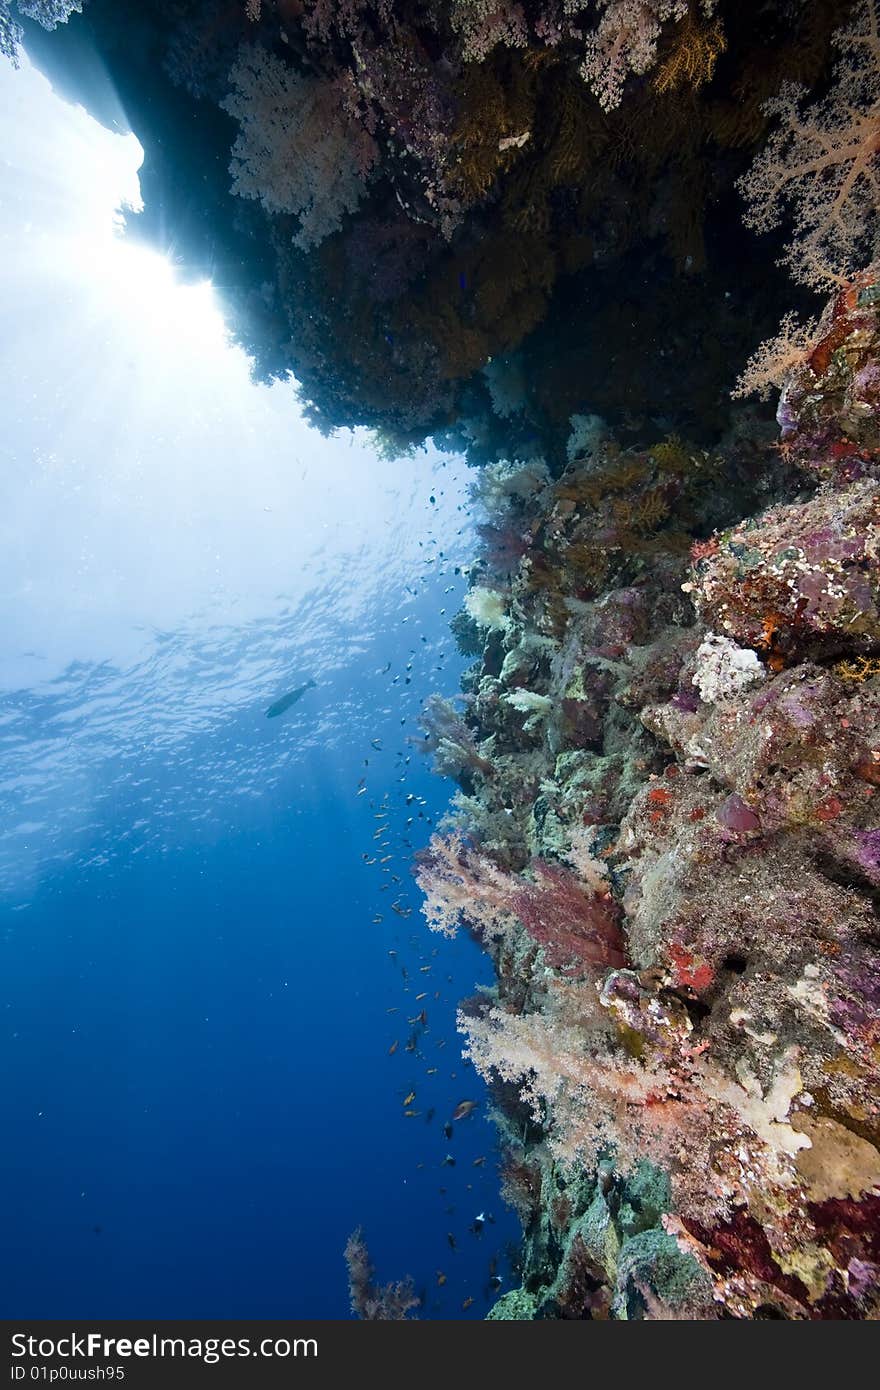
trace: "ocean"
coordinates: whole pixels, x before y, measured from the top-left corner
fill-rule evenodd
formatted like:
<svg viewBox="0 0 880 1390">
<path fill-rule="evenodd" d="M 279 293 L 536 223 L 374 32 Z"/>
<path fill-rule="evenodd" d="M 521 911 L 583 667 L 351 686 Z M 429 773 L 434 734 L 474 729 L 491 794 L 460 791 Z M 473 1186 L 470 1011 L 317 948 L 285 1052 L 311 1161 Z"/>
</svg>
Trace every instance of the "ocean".
<svg viewBox="0 0 880 1390">
<path fill-rule="evenodd" d="M 463 594 L 471 534 L 464 464 L 432 451 L 380 466 L 366 432 L 326 440 L 305 426 L 289 388 L 254 385 L 244 355 L 225 340 L 220 315 L 139 250 L 118 249 L 112 207 L 130 182 L 138 151 L 63 104 L 33 70 L 1 71 L 10 159 L 4 168 L 5 301 L 2 568 L 4 615 L 0 693 L 3 1146 L 0 1161 L 4 1239 L 0 1300 L 6 1317 L 349 1317 L 344 1242 L 362 1226 L 382 1282 L 412 1276 L 428 1318 L 482 1317 L 491 1302 L 490 1266 L 507 1278 L 505 1250 L 518 1228 L 502 1202 L 485 1088 L 461 1060 L 455 1005 L 492 971 L 469 938 L 434 938 L 421 917 L 411 864 L 450 798 L 417 749 L 419 706 L 432 691 L 454 694 L 463 663 L 446 627 Z M 267 720 L 270 704 L 309 679 L 315 682 L 283 715 Z M 442 1129 L 462 1098 L 480 1105 L 447 1139 Z M 74 125 L 78 164 L 67 157 Z"/>
</svg>

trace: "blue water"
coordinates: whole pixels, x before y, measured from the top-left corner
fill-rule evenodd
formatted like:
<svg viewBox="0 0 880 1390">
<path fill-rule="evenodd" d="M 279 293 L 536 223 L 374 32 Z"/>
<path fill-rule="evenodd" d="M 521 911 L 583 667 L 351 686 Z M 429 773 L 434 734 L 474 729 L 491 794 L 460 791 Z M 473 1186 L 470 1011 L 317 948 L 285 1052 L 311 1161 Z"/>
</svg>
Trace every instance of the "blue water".
<svg viewBox="0 0 880 1390">
<path fill-rule="evenodd" d="M 4 1141 L 0 1175 L 5 1207 L 1 1303 L 6 1316 L 348 1316 L 342 1248 L 351 1229 L 362 1223 L 383 1279 L 410 1273 L 427 1294 L 426 1317 L 480 1316 L 485 1312 L 489 1261 L 514 1234 L 514 1224 L 499 1202 L 493 1131 L 484 1104 L 446 1140 L 441 1127 L 459 1100 L 484 1095 L 459 1058 L 454 1004 L 489 972 L 470 942 L 436 939 L 425 929 L 409 865 L 449 792 L 406 740 L 424 691 L 451 682 L 459 662 L 437 621 L 431 642 L 422 643 L 447 577 L 427 585 L 406 626 L 393 617 L 342 671 L 309 691 L 285 718 L 267 721 L 257 693 L 219 728 L 162 732 L 156 709 L 139 706 L 136 672 L 71 671 L 50 697 L 20 691 L 6 698 L 5 769 L 45 766 L 52 737 L 105 745 L 106 761 L 91 751 L 92 810 L 67 856 L 49 857 L 23 892 L 8 891 L 2 918 Z M 108 728 L 89 725 L 101 708 L 106 726 L 130 720 L 130 738 L 114 751 Z M 415 1054 L 404 1050 L 421 1007 L 429 1017 Z M 391 863 L 367 865 L 385 824 Z M 498 1220 L 477 1237 L 467 1230 L 481 1209 Z M 414 1088 L 420 1117 L 404 1118 L 403 1098 Z M 200 683 L 218 673 L 205 663 L 188 674 Z M 403 919 L 389 909 L 391 900 L 413 915 Z M 399 690 L 409 661 L 411 685 Z"/>
<path fill-rule="evenodd" d="M 243 355 L 226 344 L 211 290 L 180 291 L 165 267 L 111 240 L 112 211 L 135 176 L 138 151 L 59 101 L 29 67 L 0 69 L 0 283 L 5 319 L 0 355 L 0 1029 L 1 1313 L 7 1317 L 349 1317 L 344 1241 L 362 1224 L 382 1282 L 410 1274 L 425 1293 L 423 1317 L 482 1317 L 490 1261 L 517 1232 L 501 1203 L 486 1096 L 460 1060 L 454 1007 L 490 970 L 469 941 L 432 938 L 421 917 L 410 865 L 451 793 L 413 750 L 419 704 L 433 691 L 454 694 L 462 666 L 446 626 L 460 601 L 473 544 L 462 461 L 427 452 L 389 464 L 362 434 L 323 439 L 306 428 L 291 385 L 254 386 Z M 282 718 L 267 720 L 267 707 L 310 677 L 317 683 Z M 463 1098 L 482 1102 L 447 1142 L 441 1127 Z M 429 1017 L 415 1052 L 405 1048 L 422 1006 Z M 479 1212 L 492 1217 L 479 1237 L 468 1230 Z"/>
</svg>

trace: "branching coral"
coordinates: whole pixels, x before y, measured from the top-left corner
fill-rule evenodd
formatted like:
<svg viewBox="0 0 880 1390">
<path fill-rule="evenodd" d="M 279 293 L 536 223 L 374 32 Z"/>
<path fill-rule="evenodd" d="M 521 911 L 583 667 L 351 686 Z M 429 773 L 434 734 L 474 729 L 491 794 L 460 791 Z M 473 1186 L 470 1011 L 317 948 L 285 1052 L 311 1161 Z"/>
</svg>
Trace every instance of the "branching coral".
<svg viewBox="0 0 880 1390">
<path fill-rule="evenodd" d="M 630 74 L 641 75 L 648 71 L 656 61 L 657 47 L 663 24 L 670 20 L 682 20 L 689 10 L 687 0 L 600 0 L 602 11 L 597 27 L 588 33 L 581 73 L 605 110 L 611 110 L 620 104 L 626 79 Z M 576 11 L 584 7 L 575 0 L 569 0 L 566 8 Z"/>
<path fill-rule="evenodd" d="M 426 704 L 422 714 L 422 724 L 426 734 L 421 750 L 433 753 L 435 771 L 440 775 L 459 777 L 465 772 L 470 773 L 478 772 L 486 778 L 494 773 L 491 761 L 481 753 L 475 742 L 473 732 L 469 729 L 462 716 L 451 703 L 433 695 Z"/>
<path fill-rule="evenodd" d="M 523 879 L 515 886 L 510 899 L 511 909 L 523 924 L 531 937 L 543 947 L 545 958 L 550 965 L 563 971 L 581 971 L 585 968 L 623 965 L 625 958 L 623 938 L 620 929 L 620 913 L 606 883 L 583 884 L 574 874 L 557 864 L 535 861 L 530 867 L 532 880 Z"/>
<path fill-rule="evenodd" d="M 536 860 L 529 865 L 529 877 L 504 871 L 485 854 L 465 844 L 460 832 L 444 837 L 434 835 L 427 850 L 417 860 L 416 880 L 425 897 L 423 912 L 430 928 L 452 936 L 463 922 L 485 940 L 512 935 L 518 922 L 543 950 L 547 963 L 563 971 L 582 973 L 596 967 L 623 965 L 624 956 L 618 909 L 596 864 L 590 860 L 587 880 L 559 865 Z"/>
<path fill-rule="evenodd" d="M 411 1279 L 379 1286 L 374 1283 L 375 1271 L 362 1232 L 359 1228 L 349 1238 L 345 1246 L 344 1256 L 348 1270 L 352 1311 L 362 1320 L 405 1320 L 415 1308 L 420 1306 L 421 1300 L 416 1293 Z"/>
<path fill-rule="evenodd" d="M 738 186 L 748 202 L 746 222 L 760 232 L 780 224 L 789 208 L 794 230 L 784 260 L 797 279 L 820 290 L 843 284 L 880 253 L 880 35 L 876 0 L 860 0 L 853 24 L 836 32 L 834 40 L 841 54 L 829 96 L 804 108 L 805 91 L 789 82 L 764 109 L 778 124 L 765 148 Z"/>
<path fill-rule="evenodd" d="M 684 1076 L 674 1078 L 671 1070 L 644 1062 L 615 1047 L 597 1010 L 593 985 L 554 989 L 542 1011 L 516 1015 L 496 1008 L 477 1018 L 462 1014 L 458 1022 L 467 1039 L 466 1053 L 483 1075 L 520 1083 L 522 1096 L 538 1122 L 548 1127 L 552 1152 L 560 1163 L 592 1168 L 603 1155 L 614 1154 L 622 1172 L 648 1153 L 667 1166 L 677 1162 L 686 1132 L 695 1166 L 691 1181 L 707 1163 L 709 1138 L 705 1115 L 693 1093 L 686 1092 Z"/>
<path fill-rule="evenodd" d="M 422 909 L 429 928 L 452 937 L 463 923 L 486 939 L 507 934 L 514 926 L 512 898 L 514 881 L 487 857 L 466 846 L 461 835 L 455 833 L 447 837 L 433 835 L 429 847 L 417 859 L 416 881 L 425 898 Z"/>
<path fill-rule="evenodd" d="M 269 213 L 295 213 L 301 226 L 292 240 L 305 251 L 315 246 L 339 227 L 343 214 L 353 212 L 364 194 L 364 180 L 378 156 L 373 137 L 352 122 L 344 107 L 344 90 L 298 72 L 257 43 L 243 46 L 230 73 L 231 93 L 223 106 L 242 126 L 232 151 L 233 193 L 260 200 Z"/>
<path fill-rule="evenodd" d="M 812 319 L 805 323 L 801 321 L 795 311 L 789 311 L 783 318 L 776 334 L 761 343 L 747 362 L 731 393 L 734 399 L 747 397 L 754 394 L 765 400 L 769 399 L 772 390 L 780 391 L 792 369 L 801 365 L 808 357 L 816 341 L 817 321 Z"/>
<path fill-rule="evenodd" d="M 654 87 L 659 92 L 670 92 L 684 84 L 695 90 L 711 80 L 719 57 L 725 50 L 727 46 L 721 22 L 717 19 L 707 23 L 699 23 L 690 11 L 675 34 L 672 49 L 659 66 L 654 79 Z"/>
</svg>

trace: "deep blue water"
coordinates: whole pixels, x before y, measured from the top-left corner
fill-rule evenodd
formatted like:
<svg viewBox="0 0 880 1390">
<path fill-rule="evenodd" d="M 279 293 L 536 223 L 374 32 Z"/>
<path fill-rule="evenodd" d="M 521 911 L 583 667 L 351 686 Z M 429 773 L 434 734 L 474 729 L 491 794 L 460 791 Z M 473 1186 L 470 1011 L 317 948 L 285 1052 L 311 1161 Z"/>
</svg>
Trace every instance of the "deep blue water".
<svg viewBox="0 0 880 1390">
<path fill-rule="evenodd" d="M 137 142 L 104 132 L 27 65 L 0 65 L 0 292 L 5 314 L 0 356 L 0 880 L 0 1312 L 7 1317 L 349 1316 L 344 1241 L 362 1224 L 382 1282 L 410 1274 L 426 1291 L 426 1317 L 482 1316 L 489 1259 L 516 1231 L 500 1203 L 485 1098 L 460 1061 L 454 1006 L 490 971 L 470 941 L 433 938 L 420 917 L 410 864 L 453 789 L 428 771 L 411 745 L 419 705 L 432 691 L 455 692 L 461 665 L 446 626 L 465 589 L 461 568 L 472 556 L 464 465 L 428 452 L 398 462 L 380 459 L 362 432 L 327 440 L 305 427 L 292 385 L 254 386 L 244 354 L 226 343 L 213 289 L 180 290 L 168 263 L 113 234 L 114 209 L 136 194 Z M 459 1100 L 480 1095 L 481 1108 L 446 1141 L 441 1128 Z M 311 677 L 318 683 L 280 719 L 265 718 L 270 703 Z M 415 1053 L 405 1046 L 423 1003 L 429 1020 Z M 480 1210 L 498 1218 L 479 1238 L 467 1232 Z"/>
<path fill-rule="evenodd" d="M 517 1233 L 501 1200 L 483 1089 L 460 1060 L 454 1007 L 490 970 L 468 939 L 449 942 L 426 931 L 410 869 L 412 856 L 448 800 L 450 787 L 428 771 L 411 743 L 419 701 L 432 689 L 454 690 L 460 663 L 438 612 L 449 576 L 432 576 L 406 618 L 386 611 L 358 644 L 340 628 L 355 653 L 327 676 L 318 667 L 322 637 L 298 663 L 319 682 L 286 717 L 268 721 L 263 711 L 278 691 L 258 679 L 250 699 L 242 688 L 224 726 L 193 719 L 172 735 L 156 707 L 161 665 L 181 642 L 171 633 L 156 642 L 152 661 L 123 674 L 106 667 L 69 670 L 42 693 L 19 691 L 6 698 L 4 758 L 7 826 L 26 800 L 46 803 L 27 820 L 41 853 L 24 884 L 9 877 L 2 916 L 2 1073 L 6 1092 L 0 1180 L 5 1215 L 0 1303 L 6 1316 L 348 1317 L 343 1245 L 353 1227 L 363 1225 L 382 1281 L 410 1273 L 427 1295 L 424 1317 L 483 1316 L 490 1259 Z M 58 773 L 78 750 L 89 767 L 89 811 L 62 834 L 74 812 L 59 788 L 85 788 L 85 771 Z M 480 1098 L 480 1108 L 446 1140 L 441 1126 L 461 1098 Z M 420 1008 L 429 1014 L 415 1053 L 404 1050 Z M 267 641 L 266 634 L 225 634 L 237 651 Z M 480 1210 L 497 1219 L 478 1237 L 467 1230 Z M 420 1116 L 405 1119 L 403 1099 L 413 1089 Z M 389 865 L 363 863 L 391 852 Z"/>
</svg>

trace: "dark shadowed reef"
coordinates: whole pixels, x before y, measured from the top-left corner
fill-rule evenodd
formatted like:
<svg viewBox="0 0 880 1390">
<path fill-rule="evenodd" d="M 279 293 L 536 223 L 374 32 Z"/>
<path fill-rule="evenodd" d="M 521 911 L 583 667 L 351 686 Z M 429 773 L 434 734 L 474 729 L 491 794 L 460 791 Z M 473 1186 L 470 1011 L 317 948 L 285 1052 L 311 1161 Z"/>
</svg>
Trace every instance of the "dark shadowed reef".
<svg viewBox="0 0 880 1390">
<path fill-rule="evenodd" d="M 64 90 L 106 121 L 126 119 L 144 146 L 142 234 L 166 248 L 189 275 L 210 275 L 224 296 L 231 322 L 264 378 L 294 372 L 319 427 L 366 423 L 401 441 L 467 422 L 480 453 L 505 455 L 536 432 L 560 451 L 570 415 L 586 408 L 636 432 L 646 416 L 661 414 L 693 435 L 716 434 L 725 425 L 727 392 L 744 358 L 791 304 L 792 288 L 773 268 L 773 248 L 757 252 L 733 185 L 766 137 L 770 119 L 761 107 L 788 80 L 813 85 L 828 77 L 829 35 L 842 14 L 840 1 L 722 7 L 661 3 L 630 6 L 668 19 L 621 38 L 622 52 L 595 55 L 593 80 L 584 80 L 583 7 L 559 6 L 559 41 L 549 27 L 554 6 L 500 7 L 468 3 L 323 3 L 180 0 L 88 0 L 83 12 L 50 33 L 27 20 L 27 49 Z M 512 374 L 520 384 L 520 419 L 492 408 Z M 509 9 L 524 30 L 490 32 Z"/>
<path fill-rule="evenodd" d="M 494 961 L 497 984 L 461 1006 L 467 1052 L 491 1087 L 507 1153 L 505 1189 L 523 1220 L 522 1288 L 499 1299 L 493 1318 L 872 1318 L 880 1307 L 880 1172 L 877 896 L 880 889 L 880 493 L 878 220 L 880 47 L 876 1 L 564 0 L 560 3 L 249 0 L 92 0 L 51 32 L 52 6 L 22 3 L 25 47 L 59 87 L 111 124 L 123 113 L 145 148 L 139 233 L 166 250 L 188 276 L 210 276 L 261 378 L 292 376 L 317 428 L 367 424 L 389 451 L 431 436 L 473 462 L 484 541 L 454 633 L 472 664 L 457 701 L 436 700 L 425 715 L 425 749 L 459 786 L 449 815 L 417 867 L 430 927 L 473 932 Z"/>
</svg>

